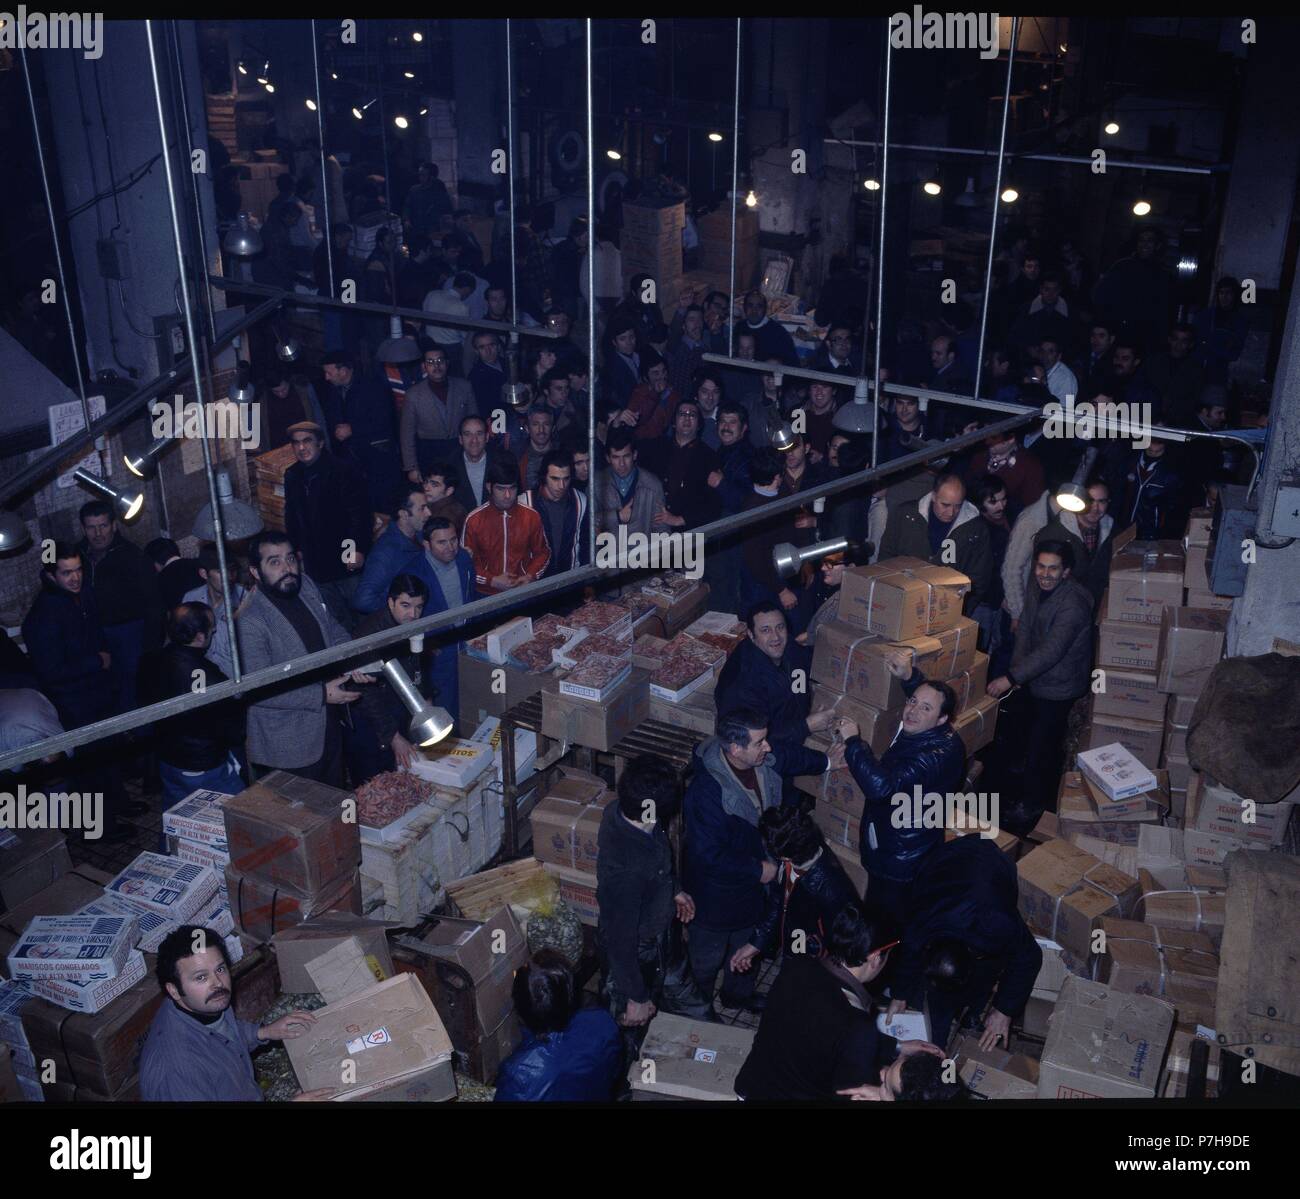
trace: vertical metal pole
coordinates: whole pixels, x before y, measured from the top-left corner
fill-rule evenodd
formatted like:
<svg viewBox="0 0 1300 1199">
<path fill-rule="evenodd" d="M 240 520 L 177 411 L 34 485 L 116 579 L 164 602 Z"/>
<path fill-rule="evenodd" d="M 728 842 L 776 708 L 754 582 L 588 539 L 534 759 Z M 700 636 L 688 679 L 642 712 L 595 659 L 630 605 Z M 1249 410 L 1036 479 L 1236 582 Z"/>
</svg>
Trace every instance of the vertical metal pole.
<svg viewBox="0 0 1300 1199">
<path fill-rule="evenodd" d="M 741 18 L 737 17 L 736 25 L 735 79 L 733 105 L 733 165 L 731 199 L 731 240 L 728 336 L 728 357 L 734 357 L 735 326 L 736 260 L 736 228 L 738 195 L 739 109 L 741 66 Z"/>
<path fill-rule="evenodd" d="M 995 252 L 996 234 L 1001 196 L 1010 95 L 1012 83 L 1012 73 L 1020 20 L 1020 16 L 1013 16 L 1011 29 L 999 146 L 990 230 L 985 282 L 973 397 L 979 398 L 987 327 L 988 309 L 991 291 L 991 278 Z"/>
<path fill-rule="evenodd" d="M 595 398 L 598 373 L 596 350 L 596 329 L 597 299 L 595 289 L 595 250 L 597 244 L 594 173 L 593 69 L 593 26 L 591 18 L 586 18 L 586 114 L 588 231 L 587 270 L 589 303 L 588 316 L 588 355 L 589 359 L 588 410 L 589 429 L 588 434 L 589 468 L 587 491 L 589 528 L 588 533 L 589 564 L 595 564 L 597 527 L 596 512 L 596 409 Z"/>
<path fill-rule="evenodd" d="M 886 215 L 889 178 L 888 171 L 888 143 L 890 112 L 890 89 L 892 69 L 892 51 L 887 20 L 885 38 L 885 66 L 881 166 L 879 259 L 878 263 L 874 376 L 872 450 L 871 464 L 874 469 L 878 461 L 878 443 L 880 427 L 881 366 L 883 323 L 883 302 L 886 238 Z"/>
<path fill-rule="evenodd" d="M 165 175 L 173 227 L 173 234 L 196 397 L 202 411 L 206 413 L 207 405 L 203 398 L 203 377 L 199 363 L 195 323 L 188 283 L 186 278 L 175 185 L 169 148 L 154 39 L 153 20 L 146 20 L 145 24 Z M 224 529 L 209 444 L 205 434 L 200 439 L 213 519 L 214 534 L 223 584 L 223 608 L 228 625 L 234 682 L 239 683 L 242 673 L 236 631 L 230 596 L 230 589 L 224 541 Z"/>
<path fill-rule="evenodd" d="M 329 294 L 332 299 L 337 291 L 335 276 L 332 242 L 332 228 L 330 210 L 330 182 L 326 165 L 326 153 L 324 143 L 323 106 L 320 88 L 320 78 L 316 21 L 313 17 L 311 21 L 311 34 L 315 83 L 315 94 L 322 179 L 322 187 L 324 211 L 324 231 L 328 269 Z"/>
<path fill-rule="evenodd" d="M 51 227 L 51 233 L 56 259 L 61 296 L 67 323 L 69 340 L 76 372 L 85 428 L 89 429 L 92 423 L 66 279 L 59 234 L 50 188 L 37 111 L 26 54 L 26 49 L 23 45 L 19 50 L 22 57 L 24 80 L 28 97 L 33 127 L 33 135 Z"/>
<path fill-rule="evenodd" d="M 519 326 L 519 314 L 517 302 L 515 202 L 514 92 L 511 29 L 511 19 L 506 17 L 506 47 L 507 69 L 506 79 L 507 101 L 507 131 L 508 151 L 507 174 L 511 302 L 511 320 L 513 326 Z M 519 376 L 519 335 L 516 327 L 511 329 L 508 359 L 512 404 L 515 395 L 513 385 L 517 383 Z"/>
</svg>

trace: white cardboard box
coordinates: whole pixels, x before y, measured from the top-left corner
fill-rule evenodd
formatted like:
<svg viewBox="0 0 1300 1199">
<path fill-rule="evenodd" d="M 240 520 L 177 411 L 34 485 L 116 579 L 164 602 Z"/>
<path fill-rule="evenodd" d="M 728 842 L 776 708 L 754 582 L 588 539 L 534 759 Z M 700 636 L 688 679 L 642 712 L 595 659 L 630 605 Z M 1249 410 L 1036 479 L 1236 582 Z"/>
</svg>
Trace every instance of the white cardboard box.
<svg viewBox="0 0 1300 1199">
<path fill-rule="evenodd" d="M 30 982 L 41 979 L 64 979 L 82 982 L 93 982 L 114 978 L 122 971 L 133 949 L 137 934 L 137 920 L 130 916 L 37 916 L 32 919 L 8 955 L 9 976 L 16 981 Z"/>
<path fill-rule="evenodd" d="M 230 796 L 221 793 L 205 790 L 198 790 L 163 812 L 163 831 L 167 835 L 226 849 L 226 831 L 222 805 Z"/>
<path fill-rule="evenodd" d="M 179 923 L 186 923 L 206 907 L 218 890 L 218 874 L 214 867 L 185 862 L 176 857 L 146 852 L 140 854 L 131 864 L 106 885 L 104 892 L 118 895 L 134 907 L 158 913 Z"/>
<path fill-rule="evenodd" d="M 113 978 L 90 982 L 81 982 L 65 979 L 46 979 L 30 983 L 33 994 L 69 1010 L 90 1014 L 96 1014 L 131 987 L 145 977 L 146 969 L 143 954 L 138 950 L 132 950 L 122 970 Z"/>
<path fill-rule="evenodd" d="M 1113 800 L 1121 800 L 1155 790 L 1158 784 L 1155 775 L 1119 743 L 1115 743 L 1079 752 L 1076 761 L 1078 769 Z"/>
</svg>

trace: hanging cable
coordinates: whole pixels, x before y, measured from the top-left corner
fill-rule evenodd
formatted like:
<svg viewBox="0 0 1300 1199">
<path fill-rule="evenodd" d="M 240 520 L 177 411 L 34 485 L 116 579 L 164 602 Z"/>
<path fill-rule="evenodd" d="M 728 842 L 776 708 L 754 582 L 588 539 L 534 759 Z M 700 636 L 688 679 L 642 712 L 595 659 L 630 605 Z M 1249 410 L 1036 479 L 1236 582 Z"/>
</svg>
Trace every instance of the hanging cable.
<svg viewBox="0 0 1300 1199">
<path fill-rule="evenodd" d="M 736 19 L 735 78 L 733 102 L 733 167 L 731 197 L 730 293 L 730 308 L 728 326 L 728 357 L 734 357 L 736 280 L 736 231 L 738 183 L 739 137 L 739 110 L 741 67 L 741 17 Z"/>
<path fill-rule="evenodd" d="M 589 564 L 594 564 L 596 557 L 596 411 L 595 400 L 598 372 L 596 353 L 596 325 L 597 303 L 595 283 L 595 253 L 598 239 L 595 208 L 593 90 L 593 25 L 590 16 L 586 21 L 586 120 L 587 166 L 588 243 L 587 252 L 588 303 L 588 446 L 589 458 L 587 492 L 588 514 Z"/>
<path fill-rule="evenodd" d="M 973 395 L 978 398 L 981 384 L 991 287 L 991 280 L 994 260 L 997 225 L 1000 205 L 1013 67 L 1021 18 L 1013 15 L 1011 30 L 996 174 L 990 230 L 983 301 Z"/>
<path fill-rule="evenodd" d="M 311 33 L 316 106 L 321 167 L 322 197 L 324 208 L 324 231 L 330 296 L 333 297 L 337 291 L 334 267 L 332 240 L 332 227 L 330 213 L 330 182 L 327 171 L 323 121 L 324 111 L 320 88 L 320 77 L 316 21 L 313 17 L 311 21 Z"/>
<path fill-rule="evenodd" d="M 206 413 L 207 407 L 203 394 L 203 376 L 200 368 L 196 330 L 189 289 L 184 270 L 184 257 L 175 186 L 170 156 L 167 152 L 167 132 L 154 38 L 153 21 L 146 18 L 145 25 L 168 195 L 173 227 L 174 243 L 181 286 L 184 312 L 196 398 L 201 412 Z M 211 453 L 205 423 L 199 438 L 207 481 L 213 522 L 213 538 L 216 545 L 223 584 L 223 607 L 229 632 L 233 680 L 239 683 L 242 673 L 231 601 L 222 512 L 217 491 Z"/>
<path fill-rule="evenodd" d="M 871 464 L 874 469 L 878 461 L 878 446 L 880 427 L 881 368 L 883 321 L 883 299 L 886 241 L 886 217 L 888 186 L 888 141 L 890 117 L 890 89 L 892 69 L 892 53 L 887 18 L 885 37 L 885 60 L 881 163 L 879 256 L 877 278 L 875 357 L 874 367 L 872 447 Z"/>
<path fill-rule="evenodd" d="M 37 113 L 26 54 L 26 46 L 20 48 L 23 64 L 23 72 L 32 120 L 33 135 L 49 218 L 62 302 L 67 323 L 69 340 L 76 372 L 85 428 L 91 428 L 91 417 L 67 284 L 63 259 Z M 101 447 L 95 447 L 100 455 L 102 472 L 107 477 L 109 472 L 104 462 L 105 456 Z"/>
</svg>

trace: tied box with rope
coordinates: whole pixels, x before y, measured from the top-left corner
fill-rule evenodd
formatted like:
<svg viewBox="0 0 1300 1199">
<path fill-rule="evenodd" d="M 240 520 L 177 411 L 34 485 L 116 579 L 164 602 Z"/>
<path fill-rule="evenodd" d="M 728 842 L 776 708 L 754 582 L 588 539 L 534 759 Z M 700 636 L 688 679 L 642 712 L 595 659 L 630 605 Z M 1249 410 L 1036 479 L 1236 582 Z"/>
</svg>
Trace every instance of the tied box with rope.
<svg viewBox="0 0 1300 1199">
<path fill-rule="evenodd" d="M 1141 922 L 1106 917 L 1101 920 L 1105 951 L 1093 959 L 1093 977 L 1117 990 L 1166 998 L 1176 1006 L 1178 1024 L 1213 1026 L 1219 969 L 1219 957 L 1213 941 L 1205 933 L 1161 927 Z"/>
<path fill-rule="evenodd" d="M 1161 625 L 1165 606 L 1177 607 L 1182 604 L 1185 554 L 1179 541 L 1123 541 L 1121 534 L 1114 546 L 1108 585 L 1105 618 L 1111 620 Z"/>
<path fill-rule="evenodd" d="M 1140 895 L 1140 884 L 1137 880 L 1072 844 L 1061 839 L 1053 839 L 1034 849 L 1017 863 L 1020 912 L 1031 929 L 1063 946 L 1078 957 L 1086 959 L 1091 954 L 1091 935 L 1102 916 L 1129 917 Z"/>
<path fill-rule="evenodd" d="M 932 635 L 952 628 L 961 620 L 963 603 L 971 587 L 970 579 L 960 572 L 945 566 L 934 566 L 917 558 L 897 557 L 871 566 L 852 567 L 845 571 L 840 593 L 838 619 L 884 637 L 899 640 Z"/>
</svg>

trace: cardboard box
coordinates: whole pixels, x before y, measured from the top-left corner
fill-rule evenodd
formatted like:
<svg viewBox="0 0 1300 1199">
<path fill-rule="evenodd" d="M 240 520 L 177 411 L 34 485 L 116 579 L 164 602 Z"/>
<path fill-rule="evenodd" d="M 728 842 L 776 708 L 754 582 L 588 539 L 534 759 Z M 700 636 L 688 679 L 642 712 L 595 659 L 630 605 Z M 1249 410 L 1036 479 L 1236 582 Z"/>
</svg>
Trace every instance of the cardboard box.
<svg viewBox="0 0 1300 1199">
<path fill-rule="evenodd" d="M 1057 826 L 1056 836 L 1077 844 L 1080 837 L 1089 837 L 1117 845 L 1136 846 L 1142 821 L 1131 816 L 1104 820 L 1099 813 L 1091 792 L 1078 772 L 1068 772 L 1063 775 L 1058 793 Z M 1135 801 L 1144 807 L 1137 814 L 1155 817 L 1159 811 L 1142 796 Z"/>
<path fill-rule="evenodd" d="M 1039 1098 L 1051 1099 L 1110 1098 L 1153 1098 L 1174 1022 L 1174 1009 L 1168 1002 L 1148 996 L 1126 994 L 1103 985 L 1071 976 L 1065 980 L 1054 1012 L 1040 1064 Z"/>
<path fill-rule="evenodd" d="M 736 1100 L 735 1079 L 752 1048 L 755 1031 L 724 1024 L 712 1024 L 661 1012 L 652 1019 L 637 1059 L 630 1067 L 628 1077 L 633 1092 L 698 1100 Z"/>
<path fill-rule="evenodd" d="M 1140 922 L 1106 918 L 1102 922 L 1105 950 L 1098 958 L 1098 980 L 1119 991 L 1164 998 L 1176 1006 L 1179 1023 L 1202 1023 L 1208 1019 L 1212 1024 L 1219 969 L 1219 958 L 1214 944 L 1205 933 L 1163 928 Z"/>
<path fill-rule="evenodd" d="M 50 885 L 58 878 L 72 869 L 64 834 L 56 830 L 32 830 L 17 833 L 15 840 L 0 851 L 0 912 L 8 911 Z"/>
<path fill-rule="evenodd" d="M 548 690 L 543 692 L 543 735 L 565 742 L 607 752 L 649 717 L 649 672 L 634 668 L 630 676 L 601 704 L 564 695 Z"/>
<path fill-rule="evenodd" d="M 947 679 L 973 668 L 976 659 L 979 627 L 971 618 L 961 616 L 949 627 L 926 636 L 898 641 L 898 645 L 909 649 L 912 653 L 913 665 L 921 670 L 927 679 Z"/>
<path fill-rule="evenodd" d="M 1052 998 L 1031 997 L 1027 1002 L 1019 1022 L 1023 1035 L 1044 1041 L 1048 1034 L 1056 1000 Z"/>
<path fill-rule="evenodd" d="M 105 886 L 105 894 L 116 895 L 133 907 L 161 915 L 179 924 L 187 923 L 208 905 L 218 890 L 218 874 L 213 867 L 183 862 L 178 858 L 146 852 L 140 854 L 121 872 Z"/>
<path fill-rule="evenodd" d="M 826 622 L 817 633 L 811 673 L 814 680 L 861 702 L 878 708 L 901 707 L 905 699 L 899 680 L 888 671 L 889 659 L 900 652 L 898 646 L 853 624 L 840 620 Z"/>
<path fill-rule="evenodd" d="M 869 878 L 868 873 L 862 865 L 858 848 L 855 846 L 851 848 L 839 845 L 828 843 L 828 847 L 845 871 L 853 885 L 859 897 L 864 896 L 867 889 Z"/>
<path fill-rule="evenodd" d="M 356 1083 L 341 1087 L 334 1101 L 434 1102 L 456 1098 L 456 1087 L 452 1064 L 452 1043 L 432 1001 L 414 974 L 403 973 L 317 1011 L 315 1023 L 307 1034 L 284 1043 L 302 1089 L 340 1088 L 344 1061 L 353 1062 Z"/>
<path fill-rule="evenodd" d="M 1141 542 L 1133 541 L 1117 552 L 1112 560 L 1108 586 L 1106 619 L 1143 623 L 1160 624 L 1164 606 L 1178 606 L 1182 603 L 1184 556 L 1180 545 L 1175 542 Z"/>
<path fill-rule="evenodd" d="M 226 837 L 223 807 L 229 796 L 225 794 L 206 790 L 197 790 L 178 803 L 165 810 L 162 818 L 164 835 L 186 839 L 192 842 L 211 846 L 226 851 Z"/>
<path fill-rule="evenodd" d="M 992 742 L 995 735 L 1000 702 L 991 696 L 983 695 L 958 713 L 951 721 L 954 730 L 962 740 L 968 758 Z"/>
<path fill-rule="evenodd" d="M 1038 1098 L 1039 1064 L 1033 1058 L 999 1049 L 986 1050 L 981 1048 L 977 1037 L 961 1036 L 949 1052 L 958 1063 L 959 1075 L 976 1099 L 993 1101 L 1002 1100 L 1032 1100 Z"/>
<path fill-rule="evenodd" d="M 846 569 L 840 592 L 839 619 L 892 640 L 918 637 L 954 627 L 962 616 L 962 604 L 971 587 L 969 577 L 945 566 L 932 566 L 920 559 L 897 557 L 885 562 Z"/>
<path fill-rule="evenodd" d="M 1189 802 L 1186 823 L 1187 828 L 1226 836 L 1271 847 L 1282 844 L 1291 815 L 1292 803 L 1286 799 L 1275 803 L 1258 803 L 1248 800 L 1206 776 L 1202 776 L 1201 785 Z"/>
<path fill-rule="evenodd" d="M 1139 899 L 1140 889 L 1138 881 L 1065 840 L 1053 840 L 1035 848 L 1017 863 L 1019 887 L 1019 910 L 1032 930 L 1058 943 L 1081 959 L 1086 959 L 1091 953 L 1091 932 L 1102 916 L 1127 916 Z"/>
<path fill-rule="evenodd" d="M 553 676 L 548 673 L 533 673 L 511 665 L 497 665 L 462 652 L 457 661 L 458 671 L 459 714 L 464 727 L 474 727 L 486 716 L 501 716 L 508 709 L 541 690 L 547 679 Z"/>
<path fill-rule="evenodd" d="M 1265 851 L 1268 847 L 1257 842 L 1220 833 L 1189 828 L 1184 830 L 1183 845 L 1186 860 L 1189 865 L 1220 866 L 1229 854 L 1235 850 L 1254 850 Z"/>
<path fill-rule="evenodd" d="M 491 662 L 498 665 L 504 665 L 512 649 L 533 637 L 533 626 L 530 617 L 522 616 L 508 621 L 488 632 L 486 636 L 488 657 Z"/>
<path fill-rule="evenodd" d="M 715 700 L 711 694 L 700 691 L 689 696 L 683 701 L 676 703 L 663 699 L 651 693 L 649 697 L 649 719 L 669 724 L 677 728 L 699 733 L 703 737 L 712 736 L 716 731 L 717 713 Z"/>
<path fill-rule="evenodd" d="M 1192 696 L 1199 695 L 1215 665 L 1222 657 L 1229 615 L 1222 611 L 1175 607 L 1165 610 L 1161 624 L 1158 687 L 1163 692 Z"/>
<path fill-rule="evenodd" d="M 1019 855 L 1021 840 L 1018 836 L 1002 829 L 998 829 L 995 836 L 986 839 L 992 840 L 996 847 L 1013 861 L 1017 859 Z M 973 835 L 981 835 L 979 828 L 975 827 L 956 828 L 949 826 L 945 828 L 944 841 L 950 841 L 960 836 Z"/>
<path fill-rule="evenodd" d="M 1159 659 L 1160 631 L 1158 627 L 1143 623 L 1119 620 L 1102 619 L 1099 623 L 1097 667 L 1151 672 L 1156 670 Z"/>
<path fill-rule="evenodd" d="M 1157 675 L 1149 673 L 1108 668 L 1102 674 L 1104 686 L 1102 690 L 1093 692 L 1092 705 L 1095 714 L 1106 716 L 1164 722 L 1168 696 L 1157 689 Z"/>
<path fill-rule="evenodd" d="M 1187 759 L 1187 736 L 1190 726 L 1186 723 L 1176 723 L 1167 714 L 1165 724 L 1165 733 L 1162 751 L 1165 756 L 1173 755 Z"/>
<path fill-rule="evenodd" d="M 857 723 L 860 735 L 878 758 L 887 750 L 898 730 L 902 717 L 902 706 L 883 710 L 835 691 L 825 684 L 818 683 L 813 688 L 812 711 L 817 712 L 829 709 L 839 717 L 846 717 Z"/>
<path fill-rule="evenodd" d="M 1210 542 L 1213 524 L 1213 512 L 1211 508 L 1205 507 L 1191 509 L 1184 539 L 1185 546 L 1208 546 Z"/>
<path fill-rule="evenodd" d="M 364 919 L 345 912 L 325 912 L 313 918 L 278 932 L 272 938 L 279 970 L 281 991 L 288 994 L 310 993 L 316 990 L 306 964 L 349 938 L 355 938 L 360 944 L 364 955 L 371 960 L 385 978 L 392 977 L 394 969 L 387 938 L 388 930 L 397 926 L 388 922 Z"/>
<path fill-rule="evenodd" d="M 1117 801 L 1156 790 L 1157 784 L 1156 776 L 1120 743 L 1113 743 L 1077 753 L 1076 760 L 1077 769 L 1112 800 Z"/>
<path fill-rule="evenodd" d="M 1173 753 L 1165 753 L 1163 757 L 1165 770 L 1169 777 L 1171 790 L 1182 791 L 1185 795 L 1190 782 L 1192 770 L 1189 760 L 1185 754 Z"/>
<path fill-rule="evenodd" d="M 574 911 L 581 922 L 594 928 L 599 924 L 599 907 L 597 899 L 597 877 L 595 873 L 543 862 L 544 871 L 556 879 L 560 896 Z"/>
<path fill-rule="evenodd" d="M 125 917 L 135 920 L 137 929 L 134 947 L 146 952 L 156 953 L 162 941 L 180 924 L 158 913 L 135 908 L 124 899 L 114 894 L 103 894 L 78 910 L 77 915 L 86 916 Z M 203 924 L 202 913 L 194 922 Z"/>
<path fill-rule="evenodd" d="M 135 917 L 109 916 L 50 915 L 34 917 L 7 956 L 9 978 L 28 982 L 44 979 L 62 979 L 81 982 L 93 982 L 115 978 L 125 967 L 138 935 Z"/>
<path fill-rule="evenodd" d="M 1189 725 L 1193 713 L 1195 709 L 1198 696 L 1180 696 L 1176 694 L 1171 698 L 1168 710 L 1166 714 L 1166 719 L 1176 724 L 1185 726 Z"/>
<path fill-rule="evenodd" d="M 145 956 L 138 950 L 132 949 L 124 965 L 114 977 L 94 981 L 59 978 L 46 978 L 28 983 L 33 994 L 68 1010 L 96 1014 L 146 976 Z"/>
<path fill-rule="evenodd" d="M 558 793 L 562 786 L 554 789 L 537 804 L 530 815 L 534 856 L 544 862 L 590 872 L 595 872 L 598 853 L 598 835 L 605 807 L 616 798 L 614 793 L 602 788 L 592 797 L 584 799 L 567 799 Z"/>
<path fill-rule="evenodd" d="M 848 812 L 819 803 L 814 809 L 812 815 L 815 822 L 824 835 L 828 843 L 852 850 L 856 849 L 860 846 L 861 814 L 854 815 Z"/>
<path fill-rule="evenodd" d="M 360 872 L 355 869 L 348 875 L 335 881 L 322 892 L 305 895 L 268 881 L 256 875 L 243 875 L 230 865 L 225 874 L 231 912 L 238 930 L 258 942 L 269 940 L 278 932 L 328 911 L 342 911 L 361 916 Z"/>
<path fill-rule="evenodd" d="M 1163 724 L 1150 721 L 1094 714 L 1080 741 L 1090 749 L 1096 749 L 1118 743 L 1144 766 L 1153 771 L 1158 768 L 1163 738 Z"/>
<path fill-rule="evenodd" d="M 1184 569 L 1184 588 L 1190 591 L 1203 591 L 1208 589 L 1208 546 L 1204 545 L 1186 546 L 1186 555 Z"/>
<path fill-rule="evenodd" d="M 240 875 L 255 875 L 266 882 L 305 895 L 315 895 L 355 870 L 360 860 L 359 825 L 342 820 L 344 802 L 352 799 L 350 793 L 276 770 L 245 791 L 227 800 L 224 809 L 231 868 Z"/>
<path fill-rule="evenodd" d="M 0 917 L 0 973 L 7 977 L 7 955 L 33 918 L 52 913 L 77 913 L 85 904 L 103 896 L 103 883 L 109 881 L 111 876 L 92 867 L 83 865 L 59 877 L 47 887 L 20 903 Z"/>
<path fill-rule="evenodd" d="M 1173 1032 L 1159 1087 L 1158 1094 L 1161 1098 L 1186 1098 L 1190 1078 L 1192 1042 L 1199 1039 L 1207 1042 L 1208 1050 L 1205 1077 L 1205 1098 L 1216 1098 L 1218 1094 L 1218 1083 L 1220 1075 L 1221 1053 L 1212 1029 L 1204 1027 L 1186 1028 L 1176 1025 Z"/>
<path fill-rule="evenodd" d="M 1166 771 L 1157 769 L 1154 773 L 1155 786 L 1147 792 L 1117 800 L 1111 798 L 1099 784 L 1086 774 L 1079 775 L 1095 811 L 1101 821 L 1142 821 L 1156 819 L 1169 808 L 1169 777 Z"/>
<path fill-rule="evenodd" d="M 1042 953 L 1042 963 L 1032 991 L 1033 996 L 1047 999 L 1054 1003 L 1067 976 L 1073 974 L 1083 977 L 1089 977 L 1087 959 L 1079 959 L 1058 943 L 1048 938 L 1036 935 L 1035 939 Z"/>
<path fill-rule="evenodd" d="M 1231 612 L 1233 604 L 1233 598 L 1219 596 L 1208 590 L 1187 588 L 1186 594 L 1185 607 L 1201 610 L 1214 610 L 1226 612 Z"/>
<path fill-rule="evenodd" d="M 417 748 L 417 754 L 410 771 L 419 778 L 433 783 L 439 788 L 466 793 L 494 766 L 495 756 L 491 745 L 482 741 L 460 738 L 448 737 L 434 745 Z"/>
</svg>

